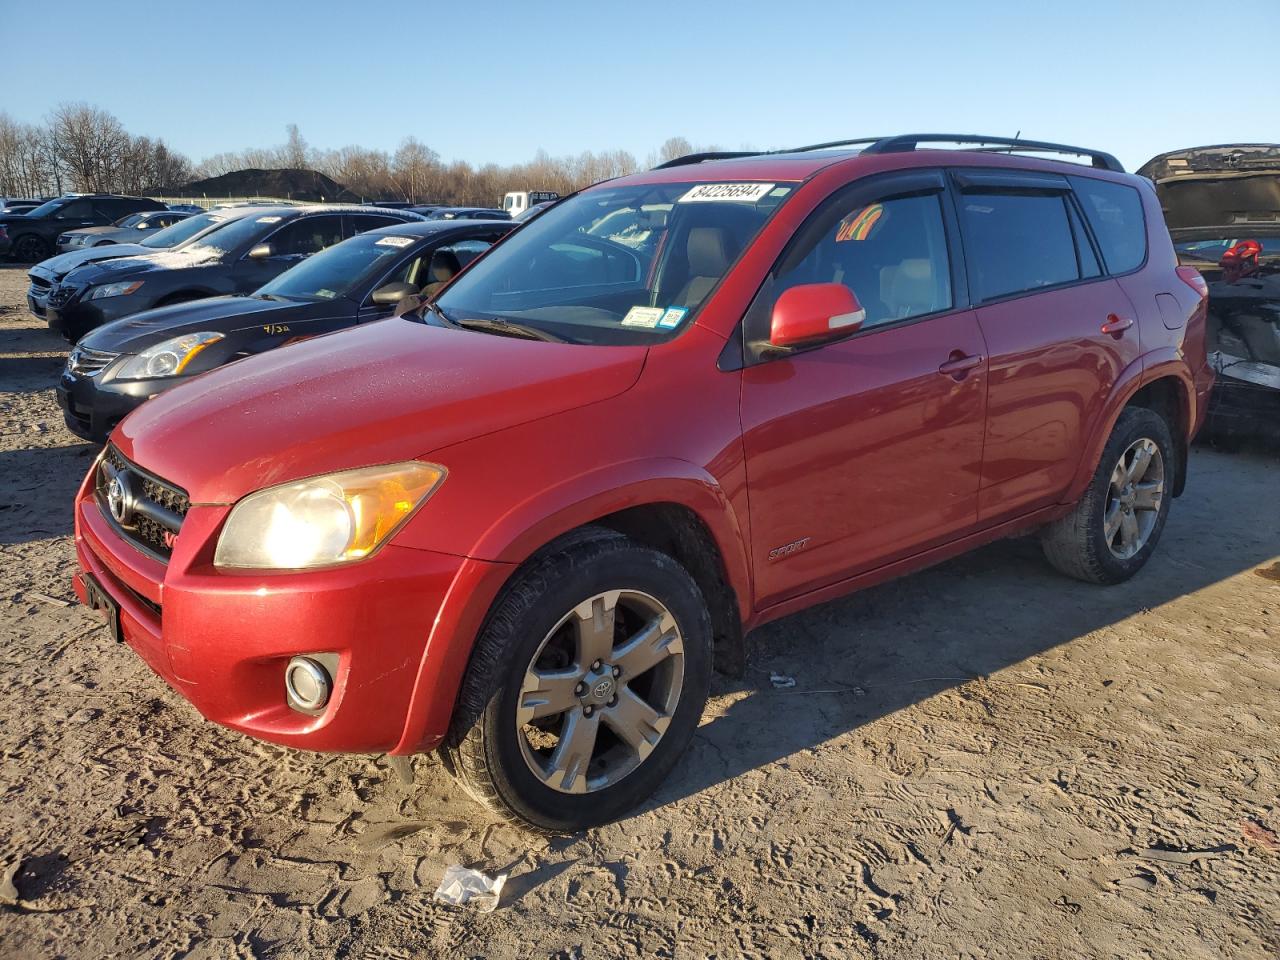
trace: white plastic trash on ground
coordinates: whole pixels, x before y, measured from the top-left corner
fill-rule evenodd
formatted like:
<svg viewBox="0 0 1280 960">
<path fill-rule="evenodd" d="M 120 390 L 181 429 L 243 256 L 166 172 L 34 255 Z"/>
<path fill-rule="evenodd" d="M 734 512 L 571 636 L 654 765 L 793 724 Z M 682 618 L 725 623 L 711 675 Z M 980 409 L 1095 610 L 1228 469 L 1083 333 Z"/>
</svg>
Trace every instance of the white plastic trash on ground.
<svg viewBox="0 0 1280 960">
<path fill-rule="evenodd" d="M 501 892 L 508 874 L 500 874 L 495 878 L 491 878 L 481 872 L 457 865 L 452 865 L 447 868 L 440 884 L 434 895 L 436 901 L 455 906 L 474 903 L 481 913 L 493 912 L 498 905 Z"/>
</svg>

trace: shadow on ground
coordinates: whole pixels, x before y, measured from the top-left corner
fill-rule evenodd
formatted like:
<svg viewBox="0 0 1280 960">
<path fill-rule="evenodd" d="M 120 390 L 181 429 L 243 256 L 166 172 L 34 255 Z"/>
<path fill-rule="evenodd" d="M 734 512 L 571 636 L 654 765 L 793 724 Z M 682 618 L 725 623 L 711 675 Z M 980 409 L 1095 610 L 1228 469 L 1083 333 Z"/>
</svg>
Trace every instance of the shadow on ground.
<svg viewBox="0 0 1280 960">
<path fill-rule="evenodd" d="M 1198 448 L 1193 454 L 1187 492 L 1175 502 L 1161 542 L 1147 567 L 1127 584 L 1103 588 L 1063 578 L 1046 563 L 1034 536 L 996 543 L 934 568 L 768 624 L 751 636 L 753 668 L 742 683 L 718 678 L 716 694 L 742 694 L 725 713 L 704 723 L 672 780 L 646 808 L 659 807 L 815 746 L 951 688 L 983 677 L 1244 571 L 1265 568 L 1280 552 L 1280 514 L 1274 503 L 1280 477 L 1280 457 L 1254 454 L 1231 456 Z M 772 689 L 770 671 L 796 678 L 793 689 Z M 1233 504 L 1206 495 L 1207 487 L 1233 488 Z"/>
</svg>

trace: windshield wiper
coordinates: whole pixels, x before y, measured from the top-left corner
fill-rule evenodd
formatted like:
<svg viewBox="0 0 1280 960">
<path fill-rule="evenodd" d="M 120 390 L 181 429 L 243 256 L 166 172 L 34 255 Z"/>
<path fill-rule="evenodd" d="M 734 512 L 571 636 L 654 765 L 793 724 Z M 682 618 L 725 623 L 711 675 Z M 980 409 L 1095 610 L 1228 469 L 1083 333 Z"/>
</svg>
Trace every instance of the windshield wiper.
<svg viewBox="0 0 1280 960">
<path fill-rule="evenodd" d="M 464 329 L 461 325 L 444 313 L 443 309 L 436 304 L 434 300 L 429 299 L 422 302 L 421 306 L 435 315 L 442 325 L 451 329 Z"/>
<path fill-rule="evenodd" d="M 470 318 L 459 320 L 449 317 L 434 300 L 426 300 L 422 307 L 433 314 L 443 326 L 452 329 L 470 330 L 556 343 L 568 343 L 567 339 L 535 327 L 499 318 Z"/>
<path fill-rule="evenodd" d="M 568 342 L 565 338 L 533 326 L 498 318 L 471 318 L 453 322 L 463 328 L 554 343 L 564 343 Z"/>
</svg>

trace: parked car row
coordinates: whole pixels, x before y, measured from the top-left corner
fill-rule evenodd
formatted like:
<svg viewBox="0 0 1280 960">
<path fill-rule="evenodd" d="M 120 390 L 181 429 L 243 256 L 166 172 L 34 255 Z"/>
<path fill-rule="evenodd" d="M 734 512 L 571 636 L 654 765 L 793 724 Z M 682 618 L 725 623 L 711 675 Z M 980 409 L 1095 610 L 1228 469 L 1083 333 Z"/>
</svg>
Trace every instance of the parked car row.
<svg viewBox="0 0 1280 960">
<path fill-rule="evenodd" d="M 203 215 L 214 221 L 212 228 L 171 249 L 80 262 L 56 278 L 50 275 L 58 258 L 30 270 L 29 304 L 33 312 L 73 342 L 91 329 L 150 308 L 214 296 L 250 293 L 313 253 L 371 228 L 424 219 L 411 211 L 352 206 L 304 206 L 236 207 Z"/>
<path fill-rule="evenodd" d="M 108 194 L 72 194 L 52 199 L 23 213 L 0 214 L 0 257 L 7 256 L 28 263 L 40 261 L 54 253 L 59 237 L 68 231 L 85 228 L 108 226 L 127 215 L 140 212 L 168 210 L 166 205 L 154 199 Z"/>
<path fill-rule="evenodd" d="M 773 154 L 694 155 L 557 200 L 524 222 L 417 221 L 410 211 L 300 207 L 229 213 L 181 247 L 86 263 L 60 275 L 43 311 L 66 330 L 180 293 L 257 292 L 144 311 L 97 328 L 77 344 L 60 391 L 73 429 L 108 441 L 76 497 L 77 596 L 206 718 L 253 736 L 298 748 L 389 754 L 411 780 L 410 756 L 435 749 L 466 791 L 502 816 L 556 832 L 617 818 L 662 785 L 695 733 L 715 667 L 741 671 L 744 633 L 762 623 L 1015 533 L 1038 529 L 1050 564 L 1091 583 L 1122 583 L 1148 562 L 1187 475 L 1187 447 L 1203 420 L 1215 373 L 1206 353 L 1206 281 L 1178 260 L 1153 187 L 1099 150 L 997 138 L 928 135 L 833 143 Z M 285 272 L 278 256 L 302 256 L 346 238 Z M 359 234 L 360 217 L 401 217 Z M 1029 151 L 1079 156 L 1083 164 L 1023 155 Z"/>
<path fill-rule="evenodd" d="M 135 243 L 160 230 L 190 216 L 188 212 L 168 210 L 139 213 L 132 213 L 120 218 L 110 225 L 73 230 L 58 236 L 56 247 L 60 253 L 82 248 L 124 243 Z"/>
<path fill-rule="evenodd" d="M 244 296 L 220 296 L 148 310 L 94 329 L 73 347 L 56 391 L 69 428 L 83 438 L 103 443 L 119 421 L 141 403 L 189 378 L 229 362 L 318 335 L 388 317 L 402 300 L 419 294 L 431 296 L 475 258 L 512 228 L 508 222 L 402 222 L 369 230 L 315 254 Z"/>
</svg>

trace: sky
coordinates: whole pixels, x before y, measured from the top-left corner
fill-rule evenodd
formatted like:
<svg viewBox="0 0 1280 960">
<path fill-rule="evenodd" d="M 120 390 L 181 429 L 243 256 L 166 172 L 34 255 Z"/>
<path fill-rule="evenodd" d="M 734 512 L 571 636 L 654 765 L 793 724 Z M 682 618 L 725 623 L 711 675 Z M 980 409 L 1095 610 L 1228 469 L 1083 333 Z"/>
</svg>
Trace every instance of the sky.
<svg viewBox="0 0 1280 960">
<path fill-rule="evenodd" d="M 787 147 L 835 139 L 926 132 L 1014 135 L 1093 147 L 1115 153 L 1130 171 L 1161 151 L 1215 143 L 1280 140 L 1280 102 L 1265 81 L 1251 81 L 1251 63 L 1241 51 L 1280 50 L 1280 0 L 1221 6 L 1229 25 L 1203 8 L 1140 0 L 1058 3 L 944 0 L 759 2 L 755 0 L 467 2 L 217 0 L 209 3 L 80 0 L 0 0 L 0 35 L 7 75 L 0 110 L 26 123 L 40 121 L 60 101 L 85 101 L 114 113 L 132 133 L 160 137 L 195 160 L 212 153 L 283 143 L 286 124 L 296 123 L 310 145 L 326 149 L 351 144 L 390 150 L 413 134 L 448 160 L 506 163 L 528 160 L 541 148 L 554 156 L 623 148 L 643 162 L 671 135 L 726 149 Z"/>
</svg>

